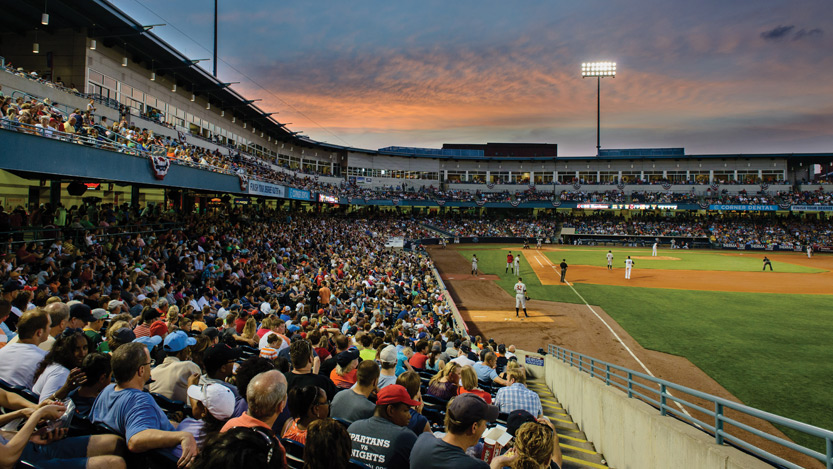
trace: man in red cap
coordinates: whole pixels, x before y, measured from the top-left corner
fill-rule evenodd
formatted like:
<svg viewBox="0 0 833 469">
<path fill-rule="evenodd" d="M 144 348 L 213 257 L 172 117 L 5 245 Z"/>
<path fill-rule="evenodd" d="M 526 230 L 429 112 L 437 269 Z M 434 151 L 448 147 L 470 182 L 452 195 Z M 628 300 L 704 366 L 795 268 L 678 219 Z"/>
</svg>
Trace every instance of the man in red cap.
<svg viewBox="0 0 833 469">
<path fill-rule="evenodd" d="M 352 457 L 360 461 L 373 469 L 409 467 L 410 454 L 417 437 L 407 426 L 410 419 L 410 408 L 421 404 L 411 398 L 405 387 L 394 384 L 385 387 L 378 393 L 374 415 L 368 419 L 356 421 L 347 428 L 352 441 Z"/>
</svg>

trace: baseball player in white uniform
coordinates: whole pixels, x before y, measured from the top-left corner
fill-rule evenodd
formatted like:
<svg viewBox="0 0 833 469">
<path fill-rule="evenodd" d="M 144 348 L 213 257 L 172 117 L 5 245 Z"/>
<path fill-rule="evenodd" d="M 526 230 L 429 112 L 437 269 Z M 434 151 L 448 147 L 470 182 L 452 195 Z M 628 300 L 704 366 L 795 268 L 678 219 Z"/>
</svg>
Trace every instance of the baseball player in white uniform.
<svg viewBox="0 0 833 469">
<path fill-rule="evenodd" d="M 626 280 L 631 278 L 631 273 L 634 262 L 629 255 L 628 257 L 625 261 L 625 276 Z"/>
<path fill-rule="evenodd" d="M 519 276 L 520 255 L 516 256 L 515 257 L 513 263 L 513 273 L 515 276 Z"/>
<path fill-rule="evenodd" d="M 477 275 L 477 268 L 478 260 L 476 256 L 477 255 L 473 255 L 471 262 L 472 264 L 472 275 Z"/>
<path fill-rule="evenodd" d="M 537 239 L 537 249 L 541 249 L 542 245 L 542 239 L 543 238 L 539 237 Z"/>
<path fill-rule="evenodd" d="M 526 317 L 529 317 L 527 313 L 526 306 L 526 287 L 521 278 L 519 277 L 517 282 L 514 287 L 514 290 L 516 294 L 516 318 L 520 317 L 519 316 L 519 309 L 522 308 Z"/>
<path fill-rule="evenodd" d="M 612 251 L 608 250 L 610 251 L 606 254 L 607 262 L 607 266 L 608 270 L 612 270 L 613 257 Z"/>
<path fill-rule="evenodd" d="M 812 257 L 812 251 L 813 253 L 812 246 L 809 244 L 808 244 L 806 249 L 807 257 L 810 258 Z"/>
<path fill-rule="evenodd" d="M 652 256 L 655 257 L 657 256 L 657 251 L 658 243 L 656 242 L 653 243 L 652 252 Z"/>
</svg>

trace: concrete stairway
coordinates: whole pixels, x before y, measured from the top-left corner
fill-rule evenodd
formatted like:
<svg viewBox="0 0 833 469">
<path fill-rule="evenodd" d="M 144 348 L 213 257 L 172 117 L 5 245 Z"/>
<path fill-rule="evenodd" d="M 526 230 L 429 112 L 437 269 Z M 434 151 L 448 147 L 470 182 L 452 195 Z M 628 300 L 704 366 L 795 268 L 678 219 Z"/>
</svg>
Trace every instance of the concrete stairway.
<svg viewBox="0 0 833 469">
<path fill-rule="evenodd" d="M 544 414 L 554 423 L 557 432 L 563 457 L 563 469 L 574 469 L 581 468 L 604 469 L 608 467 L 602 454 L 596 452 L 592 442 L 587 441 L 585 435 L 562 407 L 550 390 L 542 380 L 532 380 L 527 382 L 527 387 L 535 392 L 540 396 Z"/>
</svg>

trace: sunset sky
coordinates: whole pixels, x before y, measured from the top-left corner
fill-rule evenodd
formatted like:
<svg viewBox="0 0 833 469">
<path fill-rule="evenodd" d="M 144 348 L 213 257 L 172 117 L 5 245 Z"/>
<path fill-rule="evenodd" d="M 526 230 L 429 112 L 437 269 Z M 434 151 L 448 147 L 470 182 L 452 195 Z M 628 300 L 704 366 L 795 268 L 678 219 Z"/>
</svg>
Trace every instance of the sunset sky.
<svg viewBox="0 0 833 469">
<path fill-rule="evenodd" d="M 559 144 L 559 155 L 595 155 L 596 109 L 596 79 L 581 79 L 580 68 L 582 61 L 609 60 L 618 62 L 617 78 L 601 80 L 601 148 L 684 147 L 692 153 L 833 152 L 833 4 L 830 0 L 570 1 L 379 1 L 375 0 L 286 2 L 264 0 L 220 1 L 219 79 L 242 82 L 232 88 L 251 99 L 262 98 L 259 107 L 314 139 L 340 145 L 374 149 L 392 145 L 438 147 L 445 143 L 528 142 Z M 213 5 L 210 0 L 112 0 L 118 7 L 143 24 L 168 23 L 152 31 L 191 58 L 211 58 Z M 210 71 L 211 61 L 199 64 Z"/>
</svg>

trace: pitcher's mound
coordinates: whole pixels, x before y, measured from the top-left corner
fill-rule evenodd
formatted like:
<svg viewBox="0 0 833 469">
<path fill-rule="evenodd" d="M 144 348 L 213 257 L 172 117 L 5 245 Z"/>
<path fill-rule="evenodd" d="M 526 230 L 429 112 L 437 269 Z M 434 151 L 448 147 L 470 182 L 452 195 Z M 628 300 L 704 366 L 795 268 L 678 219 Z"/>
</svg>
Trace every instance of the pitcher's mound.
<svg viewBox="0 0 833 469">
<path fill-rule="evenodd" d="M 677 261 L 681 260 L 680 258 L 668 256 L 632 256 L 632 259 L 649 260 L 666 260 Z"/>
</svg>

